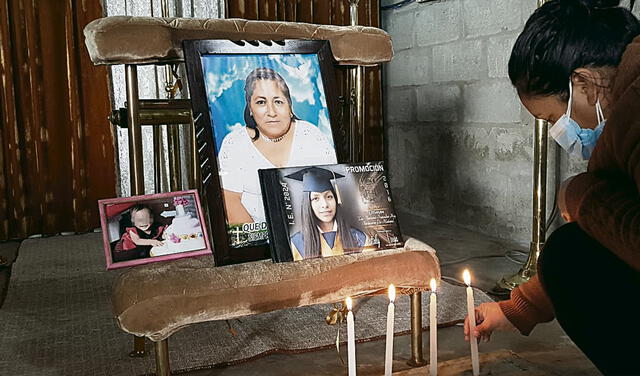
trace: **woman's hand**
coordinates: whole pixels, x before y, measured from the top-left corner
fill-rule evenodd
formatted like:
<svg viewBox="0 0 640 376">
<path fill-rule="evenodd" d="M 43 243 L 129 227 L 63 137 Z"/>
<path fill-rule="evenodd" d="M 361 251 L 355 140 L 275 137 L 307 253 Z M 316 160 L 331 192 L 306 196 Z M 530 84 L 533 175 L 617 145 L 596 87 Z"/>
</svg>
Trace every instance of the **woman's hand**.
<svg viewBox="0 0 640 376">
<path fill-rule="evenodd" d="M 488 303 L 484 303 L 475 308 L 476 326 L 475 337 L 486 342 L 490 341 L 490 337 L 494 330 L 516 331 L 517 330 L 513 325 L 506 317 L 499 306 L 497 302 L 492 302 Z M 468 341 L 470 336 L 469 329 L 469 319 L 467 315 L 464 324 L 464 330 L 465 340 Z"/>
<path fill-rule="evenodd" d="M 557 199 L 557 205 L 561 216 L 567 223 L 575 221 L 575 219 L 571 217 L 567 209 L 566 202 L 566 193 L 567 187 L 570 182 L 574 177 L 571 177 L 562 182 L 558 190 Z"/>
</svg>

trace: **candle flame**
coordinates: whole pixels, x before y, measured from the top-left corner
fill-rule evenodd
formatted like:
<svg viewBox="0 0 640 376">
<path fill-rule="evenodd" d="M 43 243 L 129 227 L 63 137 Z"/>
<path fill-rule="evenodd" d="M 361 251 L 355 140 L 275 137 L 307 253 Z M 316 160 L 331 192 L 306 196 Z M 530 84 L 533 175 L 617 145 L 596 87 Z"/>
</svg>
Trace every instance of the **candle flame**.
<svg viewBox="0 0 640 376">
<path fill-rule="evenodd" d="M 469 287 L 471 283 L 471 277 L 469 272 L 468 269 L 465 269 L 463 273 L 463 277 L 465 284 L 467 284 Z"/>
<path fill-rule="evenodd" d="M 395 286 L 392 284 L 391 284 L 388 289 L 388 294 L 390 302 L 394 302 L 395 300 L 396 295 Z"/>
<path fill-rule="evenodd" d="M 436 281 L 433 277 L 430 281 L 430 285 L 431 291 L 435 293 L 436 291 Z"/>
<path fill-rule="evenodd" d="M 348 298 L 347 296 L 346 301 L 347 310 L 351 311 L 352 309 L 352 300 L 349 296 Z"/>
</svg>

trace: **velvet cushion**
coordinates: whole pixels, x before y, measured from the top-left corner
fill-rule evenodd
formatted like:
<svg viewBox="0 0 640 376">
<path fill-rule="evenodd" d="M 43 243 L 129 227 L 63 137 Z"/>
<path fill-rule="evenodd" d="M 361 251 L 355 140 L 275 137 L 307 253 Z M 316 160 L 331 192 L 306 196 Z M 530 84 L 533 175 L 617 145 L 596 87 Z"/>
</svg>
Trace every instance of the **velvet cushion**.
<svg viewBox="0 0 640 376">
<path fill-rule="evenodd" d="M 385 31 L 373 27 L 320 25 L 290 22 L 254 21 L 239 19 L 156 18 L 150 17 L 112 16 L 93 20 L 84 29 L 85 43 L 93 63 L 99 65 L 124 64 L 149 64 L 183 59 L 181 44 L 182 40 L 189 39 L 271 40 L 300 39 L 329 40 L 334 57 L 340 65 L 373 65 L 391 60 L 393 54 L 390 36 Z"/>
<path fill-rule="evenodd" d="M 434 250 L 428 245 L 410 238 L 402 249 L 373 252 L 285 263 L 273 263 L 269 260 L 219 267 L 214 267 L 211 256 L 195 257 L 144 265 L 128 270 L 117 278 L 114 285 L 112 298 L 113 312 L 120 327 L 128 333 L 147 337 L 154 341 L 161 341 L 183 327 L 200 322 L 228 319 L 287 308 L 323 303 L 341 302 L 346 296 L 356 296 L 374 293 L 386 289 L 391 282 L 401 289 L 426 289 L 431 278 L 440 279 L 439 263 Z"/>
</svg>

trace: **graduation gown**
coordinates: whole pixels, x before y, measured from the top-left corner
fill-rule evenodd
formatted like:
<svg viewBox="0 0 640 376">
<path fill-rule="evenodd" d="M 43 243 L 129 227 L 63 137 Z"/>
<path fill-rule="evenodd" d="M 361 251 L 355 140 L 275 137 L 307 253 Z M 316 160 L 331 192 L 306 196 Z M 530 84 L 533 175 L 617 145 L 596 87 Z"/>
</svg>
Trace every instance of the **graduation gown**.
<svg viewBox="0 0 640 376">
<path fill-rule="evenodd" d="M 341 240 L 341 238 L 337 231 L 330 231 L 328 232 L 320 233 L 321 252 L 321 257 L 335 256 L 344 254 L 344 249 Z M 291 248 L 294 261 L 298 261 L 304 259 L 304 238 L 302 232 L 298 232 L 291 237 Z M 359 248 L 365 245 L 366 239 L 366 235 L 361 231 L 357 229 L 351 228 L 352 236 L 357 240 Z"/>
</svg>

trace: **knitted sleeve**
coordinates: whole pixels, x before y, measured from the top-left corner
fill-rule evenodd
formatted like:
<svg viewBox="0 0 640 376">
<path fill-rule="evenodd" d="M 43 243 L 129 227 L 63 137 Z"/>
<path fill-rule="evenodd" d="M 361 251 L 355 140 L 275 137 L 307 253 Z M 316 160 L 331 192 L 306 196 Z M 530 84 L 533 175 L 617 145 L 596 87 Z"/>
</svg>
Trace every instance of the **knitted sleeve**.
<svg viewBox="0 0 640 376">
<path fill-rule="evenodd" d="M 529 280 L 529 281 L 514 289 L 509 300 L 499 302 L 499 306 L 509 321 L 524 335 L 528 335 L 538 323 L 548 322 L 554 319 L 554 314 L 551 302 L 544 291 L 537 274 Z"/>
</svg>

